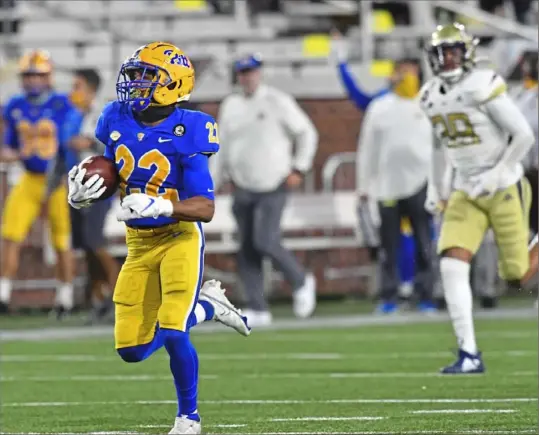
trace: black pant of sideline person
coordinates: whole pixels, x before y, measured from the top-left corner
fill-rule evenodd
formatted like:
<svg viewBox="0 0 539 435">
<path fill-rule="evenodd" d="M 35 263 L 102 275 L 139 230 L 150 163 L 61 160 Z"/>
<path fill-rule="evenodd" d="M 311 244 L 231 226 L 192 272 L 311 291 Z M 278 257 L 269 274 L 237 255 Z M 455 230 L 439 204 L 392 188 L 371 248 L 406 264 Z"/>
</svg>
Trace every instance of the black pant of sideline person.
<svg viewBox="0 0 539 435">
<path fill-rule="evenodd" d="M 416 244 L 416 267 L 415 292 L 421 303 L 431 303 L 432 297 L 432 290 L 434 282 L 432 233 L 431 222 L 431 216 L 424 208 L 427 188 L 425 184 L 420 191 L 409 197 L 393 201 L 381 201 L 379 204 L 381 224 L 380 228 L 381 258 L 381 298 L 383 302 L 397 302 L 400 281 L 399 274 L 399 255 L 401 239 L 401 219 L 406 216 L 410 220 Z"/>
<path fill-rule="evenodd" d="M 240 246 L 238 254 L 238 269 L 247 299 L 248 308 L 255 311 L 264 312 L 268 310 L 268 305 L 263 290 L 262 261 L 265 256 L 269 257 L 278 270 L 282 272 L 294 290 L 302 287 L 306 278 L 305 269 L 300 264 L 295 255 L 282 246 L 280 224 L 287 197 L 287 187 L 283 184 L 278 189 L 268 192 L 253 192 L 237 187 L 234 192 L 233 213 L 237 221 L 240 240 Z"/>
</svg>

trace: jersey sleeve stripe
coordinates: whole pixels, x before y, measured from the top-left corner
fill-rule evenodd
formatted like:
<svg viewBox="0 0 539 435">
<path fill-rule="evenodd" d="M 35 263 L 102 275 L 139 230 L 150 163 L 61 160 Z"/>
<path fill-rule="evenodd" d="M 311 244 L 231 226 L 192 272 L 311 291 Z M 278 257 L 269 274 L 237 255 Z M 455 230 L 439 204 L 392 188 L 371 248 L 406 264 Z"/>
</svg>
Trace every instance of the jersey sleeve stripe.
<svg viewBox="0 0 539 435">
<path fill-rule="evenodd" d="M 490 101 L 507 91 L 507 86 L 504 82 L 494 89 L 488 97 L 483 101 L 479 104 L 485 104 Z"/>
</svg>

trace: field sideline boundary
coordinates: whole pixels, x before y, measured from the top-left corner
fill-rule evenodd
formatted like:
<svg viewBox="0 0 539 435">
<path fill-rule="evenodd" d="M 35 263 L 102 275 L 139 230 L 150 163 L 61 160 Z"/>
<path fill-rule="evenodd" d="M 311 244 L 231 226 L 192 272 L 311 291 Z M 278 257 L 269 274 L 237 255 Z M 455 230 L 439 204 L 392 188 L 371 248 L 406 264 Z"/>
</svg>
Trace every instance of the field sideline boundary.
<svg viewBox="0 0 539 435">
<path fill-rule="evenodd" d="M 425 324 L 449 322 L 447 313 L 438 313 L 430 315 L 415 313 L 408 313 L 391 316 L 374 314 L 317 317 L 302 320 L 292 319 L 278 319 L 270 326 L 258 328 L 256 331 L 304 330 L 326 328 L 350 328 L 383 325 L 398 325 Z M 0 331 L 0 341 L 30 341 L 53 340 L 69 340 L 81 338 L 95 338 L 113 336 L 113 326 L 88 326 L 86 327 L 65 327 Z M 474 313 L 474 319 L 532 319 L 537 318 L 538 314 L 534 307 L 520 309 L 509 309 L 479 310 Z M 198 325 L 194 331 L 198 333 L 208 333 L 225 332 L 226 330 L 222 325 L 214 324 Z"/>
</svg>

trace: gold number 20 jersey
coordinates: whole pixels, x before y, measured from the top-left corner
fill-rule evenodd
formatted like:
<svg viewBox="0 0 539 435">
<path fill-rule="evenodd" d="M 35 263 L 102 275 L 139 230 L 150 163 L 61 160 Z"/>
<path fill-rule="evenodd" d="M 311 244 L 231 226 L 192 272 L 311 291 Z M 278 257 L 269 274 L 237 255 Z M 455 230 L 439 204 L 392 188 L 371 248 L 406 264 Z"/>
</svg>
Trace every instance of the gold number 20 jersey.
<svg viewBox="0 0 539 435">
<path fill-rule="evenodd" d="M 421 107 L 431 120 L 437 146 L 442 146 L 449 163 L 455 171 L 454 188 L 468 193 L 471 189 L 470 177 L 480 174 L 496 165 L 506 150 L 510 140 L 510 132 L 493 119 L 485 105 L 506 92 L 506 84 L 503 78 L 490 69 L 478 69 L 470 72 L 459 82 L 452 85 L 445 84 L 442 79 L 435 77 L 423 86 L 420 96 Z M 505 166 L 502 173 L 499 188 L 505 188 L 517 182 L 523 176 L 523 169 L 520 163 Z M 507 110 L 511 115 L 515 111 Z M 507 100 L 507 105 L 512 102 Z"/>
</svg>

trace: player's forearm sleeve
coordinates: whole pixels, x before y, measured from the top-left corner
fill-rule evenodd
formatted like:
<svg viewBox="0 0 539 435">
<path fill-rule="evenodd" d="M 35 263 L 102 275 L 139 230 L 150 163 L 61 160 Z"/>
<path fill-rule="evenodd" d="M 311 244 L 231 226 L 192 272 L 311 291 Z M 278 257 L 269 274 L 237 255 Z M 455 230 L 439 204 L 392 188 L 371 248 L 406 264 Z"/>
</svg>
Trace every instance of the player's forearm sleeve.
<svg viewBox="0 0 539 435">
<path fill-rule="evenodd" d="M 435 147 L 432 154 L 428 183 L 429 185 L 429 189 L 434 189 L 440 198 L 446 199 L 449 194 L 450 189 L 450 185 L 452 181 L 452 169 L 447 163 L 443 149 L 439 147 Z"/>
<path fill-rule="evenodd" d="M 529 124 L 524 116 L 507 94 L 503 94 L 486 103 L 485 107 L 488 113 L 493 120 L 501 129 L 509 134 L 511 139 L 507 148 L 499 163 L 502 164 L 513 165 L 521 162 L 529 151 L 535 140 L 533 132 Z"/>
</svg>

